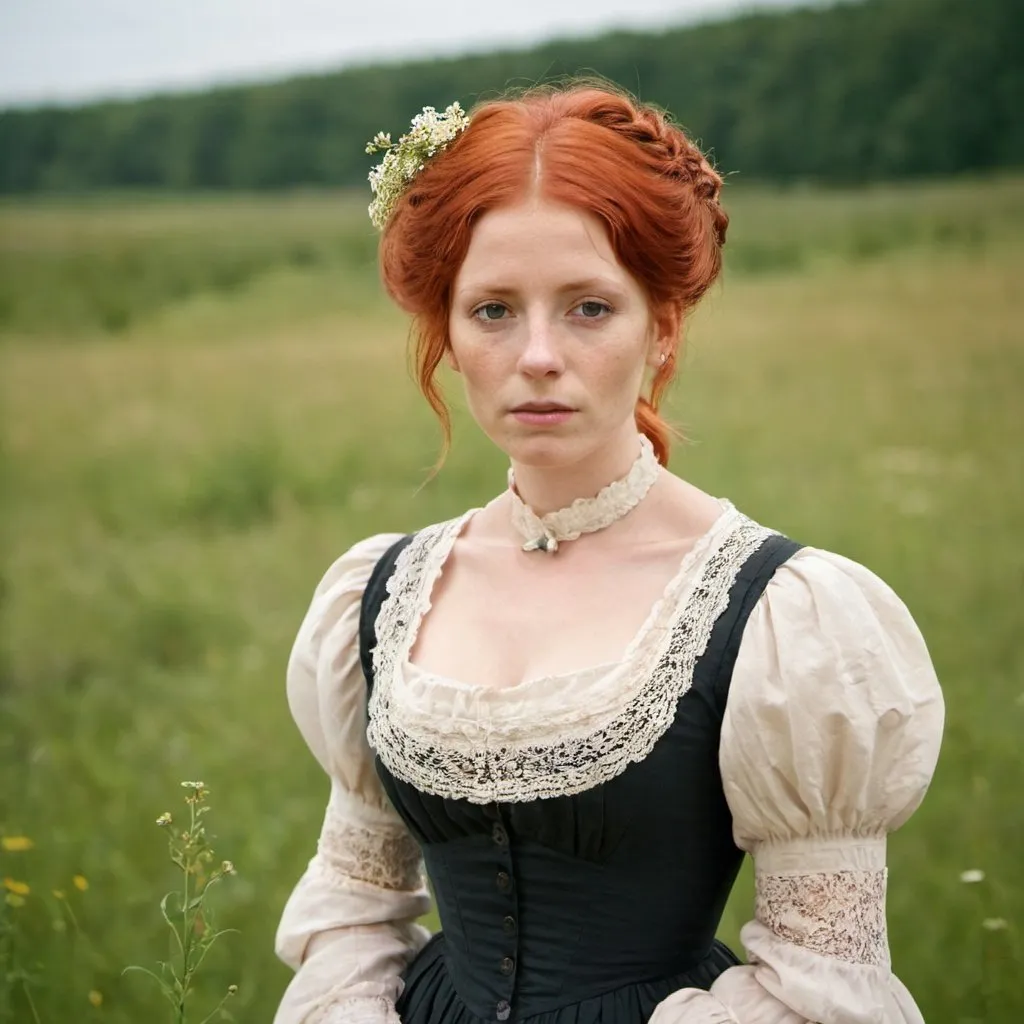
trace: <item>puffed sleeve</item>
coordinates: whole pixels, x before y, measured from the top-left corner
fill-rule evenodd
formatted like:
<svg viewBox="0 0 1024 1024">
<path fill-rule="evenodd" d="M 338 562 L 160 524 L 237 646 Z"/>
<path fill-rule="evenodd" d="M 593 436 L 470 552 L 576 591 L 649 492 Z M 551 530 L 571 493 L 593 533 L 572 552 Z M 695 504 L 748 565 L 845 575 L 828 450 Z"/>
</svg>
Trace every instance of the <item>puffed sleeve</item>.
<svg viewBox="0 0 1024 1024">
<path fill-rule="evenodd" d="M 400 972 L 429 935 L 415 920 L 429 908 L 418 847 L 391 805 L 377 777 L 366 737 L 366 684 L 359 661 L 358 628 L 361 597 L 375 563 L 400 535 L 383 533 L 356 544 L 333 564 L 321 581 L 299 631 L 288 663 L 287 692 L 292 715 L 313 754 L 331 778 L 330 794 L 316 853 L 286 904 L 274 944 L 278 956 L 297 971 L 273 1019 L 280 1024 L 397 1024 L 394 1002 L 401 990 Z"/>
<path fill-rule="evenodd" d="M 726 970 L 708 992 L 681 990 L 662 1002 L 650 1024 L 924 1024 L 911 994 L 891 971 L 885 919 L 886 836 L 907 820 L 924 797 L 938 757 L 944 714 L 940 689 L 923 638 L 906 608 L 890 588 L 865 568 L 839 555 L 803 548 L 778 570 L 753 611 L 745 629 L 733 675 L 720 744 L 720 764 L 737 844 L 754 857 L 756 884 L 754 918 L 740 932 L 749 963 Z"/>
</svg>

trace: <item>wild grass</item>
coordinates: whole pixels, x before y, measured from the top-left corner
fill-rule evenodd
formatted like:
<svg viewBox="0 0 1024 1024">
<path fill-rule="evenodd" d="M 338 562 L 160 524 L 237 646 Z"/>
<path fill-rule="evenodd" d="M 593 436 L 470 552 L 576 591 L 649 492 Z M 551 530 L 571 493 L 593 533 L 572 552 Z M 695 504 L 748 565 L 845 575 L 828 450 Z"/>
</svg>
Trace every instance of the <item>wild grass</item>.
<svg viewBox="0 0 1024 1024">
<path fill-rule="evenodd" d="M 238 1021 L 268 1021 L 289 973 L 272 958 L 273 933 L 283 902 L 314 848 L 327 782 L 292 725 L 283 696 L 283 663 L 315 582 L 330 561 L 356 539 L 383 530 L 408 530 L 486 501 L 502 486 L 504 463 L 457 407 L 455 445 L 441 476 L 421 487 L 439 446 L 433 421 L 406 374 L 404 321 L 385 305 L 374 281 L 371 242 L 355 200 L 308 195 L 289 199 L 111 200 L 0 208 L 3 347 L 3 632 L 0 662 L 0 836 L 32 838 L 32 849 L 0 849 L 0 875 L 30 889 L 19 906 L 0 904 L 9 924 L 19 914 L 19 962 L 29 974 L 39 1020 L 130 1023 L 154 1016 L 154 994 L 120 973 L 126 965 L 167 958 L 167 941 L 152 908 L 171 881 L 156 817 L 183 778 L 203 778 L 217 793 L 217 849 L 230 850 L 238 874 L 219 894 L 220 924 L 240 931 L 211 952 L 196 997 L 212 1005 L 237 982 L 230 1008 Z M 669 409 L 690 439 L 675 449 L 673 469 L 763 522 L 866 563 L 896 588 L 922 625 L 946 691 L 948 722 L 940 768 L 924 806 L 890 842 L 889 921 L 894 964 L 932 1024 L 1019 1020 L 1024 1012 L 1019 982 L 1024 895 L 1018 863 L 1024 844 L 1019 746 L 1024 709 L 1024 649 L 1021 645 L 1024 485 L 1018 448 L 1024 426 L 1024 179 L 1009 178 L 864 192 L 735 191 L 729 272 L 688 328 L 688 357 Z M 749 911 L 750 878 L 743 876 L 721 931 L 732 942 Z M 6 1018 L 29 1021 L 23 997 L 9 986 Z M 231 288 L 218 276 L 225 265 L 247 268 Z M 305 262 L 287 257 L 304 246 L 324 256 Z M 960 881 L 967 869 L 984 872 L 981 882 Z"/>
</svg>

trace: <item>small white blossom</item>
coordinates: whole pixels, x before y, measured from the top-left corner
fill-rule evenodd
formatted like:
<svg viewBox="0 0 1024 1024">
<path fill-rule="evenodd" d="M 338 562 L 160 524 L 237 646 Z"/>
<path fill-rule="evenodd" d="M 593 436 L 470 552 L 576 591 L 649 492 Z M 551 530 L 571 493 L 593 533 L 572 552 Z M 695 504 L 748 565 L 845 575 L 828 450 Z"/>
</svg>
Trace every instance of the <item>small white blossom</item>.
<svg viewBox="0 0 1024 1024">
<path fill-rule="evenodd" d="M 981 883 L 985 877 L 984 871 L 980 869 L 970 869 L 962 872 L 960 876 L 960 881 L 967 884 Z"/>
<path fill-rule="evenodd" d="M 383 230 L 396 202 L 415 175 L 424 169 L 426 161 L 445 149 L 469 124 L 469 119 L 457 101 L 440 113 L 429 105 L 413 118 L 409 132 L 400 137 L 397 144 L 392 143 L 389 133 L 379 132 L 366 147 L 366 153 L 385 152 L 382 161 L 369 172 L 368 179 L 375 198 L 368 207 L 370 218 L 378 229 Z"/>
</svg>

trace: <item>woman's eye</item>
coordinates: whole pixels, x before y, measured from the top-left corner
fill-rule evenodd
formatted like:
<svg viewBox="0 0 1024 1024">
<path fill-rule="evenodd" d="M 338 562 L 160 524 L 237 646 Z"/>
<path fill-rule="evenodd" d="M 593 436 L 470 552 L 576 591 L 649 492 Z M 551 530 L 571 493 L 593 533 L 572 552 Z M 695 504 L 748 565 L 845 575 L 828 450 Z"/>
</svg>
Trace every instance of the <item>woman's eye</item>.
<svg viewBox="0 0 1024 1024">
<path fill-rule="evenodd" d="M 611 311 L 610 307 L 604 303 L 596 301 L 586 301 L 581 303 L 576 307 L 585 319 L 596 319 Z"/>
<path fill-rule="evenodd" d="M 474 316 L 478 319 L 485 321 L 494 321 L 502 319 L 507 311 L 506 307 L 500 303 L 489 303 L 479 307 L 474 312 Z"/>
</svg>

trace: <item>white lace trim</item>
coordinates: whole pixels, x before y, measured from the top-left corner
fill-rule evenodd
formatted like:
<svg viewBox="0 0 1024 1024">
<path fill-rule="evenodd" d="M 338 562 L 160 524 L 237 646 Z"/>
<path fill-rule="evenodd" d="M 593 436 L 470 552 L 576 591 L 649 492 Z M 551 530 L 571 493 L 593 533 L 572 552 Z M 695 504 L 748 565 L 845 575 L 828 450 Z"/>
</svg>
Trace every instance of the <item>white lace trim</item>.
<svg viewBox="0 0 1024 1024">
<path fill-rule="evenodd" d="M 345 997 L 346 986 L 336 986 L 320 999 L 309 1013 L 303 1020 L 303 1024 L 401 1024 L 392 1000 L 383 997 Z"/>
<path fill-rule="evenodd" d="M 370 829 L 348 822 L 334 812 L 330 804 L 318 844 L 318 858 L 320 866 L 329 877 L 332 873 L 390 890 L 409 891 L 418 889 L 422 885 L 421 854 L 420 847 L 404 827 L 386 830 L 378 827 Z"/>
<path fill-rule="evenodd" d="M 715 623 L 727 606 L 730 590 L 743 563 L 773 533 L 727 506 L 726 512 L 684 560 L 680 570 L 626 652 L 612 689 L 593 703 L 562 699 L 556 690 L 547 702 L 518 701 L 512 715 L 475 721 L 445 715 L 445 702 L 454 699 L 439 686 L 422 702 L 405 683 L 402 672 L 421 620 L 429 609 L 431 591 L 448 554 L 469 515 L 422 530 L 400 554 L 375 626 L 379 640 L 374 653 L 374 684 L 369 706 L 368 740 L 390 773 L 426 793 L 475 803 L 514 802 L 577 794 L 616 777 L 632 764 L 643 760 L 672 723 L 678 702 L 692 684 L 694 666 L 706 647 Z M 479 710 L 491 696 L 499 707 L 504 691 L 481 687 L 472 694 Z"/>
<path fill-rule="evenodd" d="M 756 878 L 755 917 L 782 939 L 820 955 L 852 963 L 888 967 L 890 963 L 885 914 L 885 897 L 887 873 L 884 869 L 873 871 L 847 871 L 781 875 L 758 872 Z"/>
<path fill-rule="evenodd" d="M 640 453 L 626 476 L 609 484 L 592 498 L 578 498 L 566 507 L 539 517 L 522 499 L 516 490 L 513 471 L 509 469 L 508 480 L 512 504 L 512 524 L 525 540 L 524 550 L 556 551 L 559 542 L 578 539 L 583 533 L 595 532 L 610 525 L 630 512 L 642 501 L 658 477 L 660 466 L 649 438 L 640 434 Z"/>
</svg>

